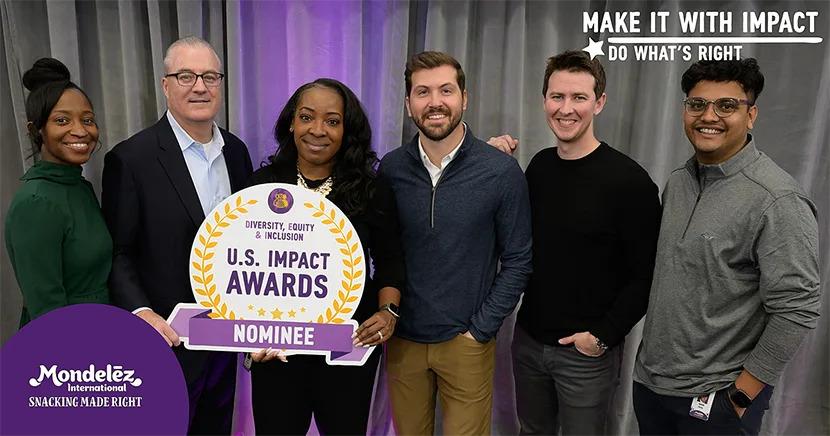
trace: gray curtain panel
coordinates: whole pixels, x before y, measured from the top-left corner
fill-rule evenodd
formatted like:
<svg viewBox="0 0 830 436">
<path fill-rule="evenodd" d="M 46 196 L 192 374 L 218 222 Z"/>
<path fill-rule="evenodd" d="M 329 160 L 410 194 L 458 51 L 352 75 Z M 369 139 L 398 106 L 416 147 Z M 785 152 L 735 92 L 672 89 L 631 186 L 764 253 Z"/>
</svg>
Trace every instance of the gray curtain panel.
<svg viewBox="0 0 830 436">
<path fill-rule="evenodd" d="M 759 116 L 753 132 L 759 148 L 795 177 L 817 203 L 821 236 L 822 312 L 828 313 L 830 203 L 830 134 L 827 121 L 830 108 L 830 5 L 825 1 L 659 1 L 425 1 L 357 2 L 293 1 L 250 2 L 236 1 L 0 1 L 0 98 L 0 130 L 5 139 L 0 157 L 0 220 L 4 220 L 7 208 L 22 175 L 32 162 L 25 132 L 25 93 L 20 76 L 38 57 L 53 56 L 63 61 L 93 101 L 102 131 L 102 148 L 85 167 L 85 175 L 99 190 L 104 151 L 157 120 L 166 107 L 160 85 L 164 48 L 178 37 L 194 34 L 212 42 L 226 66 L 226 107 L 218 121 L 245 140 L 256 163 L 275 151 L 271 130 L 279 110 L 295 87 L 321 76 L 335 77 L 353 88 L 364 104 L 376 135 L 372 143 L 381 156 L 416 133 L 403 111 L 403 67 L 408 56 L 422 50 L 444 50 L 458 57 L 466 72 L 470 105 L 464 117 L 476 135 L 485 139 L 506 132 L 521 139 L 517 157 L 523 168 L 536 152 L 555 143 L 543 116 L 541 89 L 546 58 L 561 51 L 586 47 L 588 36 L 602 40 L 614 35 L 583 33 L 582 11 L 668 11 L 818 11 L 815 32 L 825 40 L 819 44 L 744 44 L 742 57 L 756 57 L 766 77 L 766 87 L 759 100 Z M 693 152 L 682 130 L 680 77 L 691 62 L 679 60 L 665 62 L 609 61 L 605 55 L 608 103 L 596 120 L 596 136 L 640 162 L 661 188 L 671 170 L 681 165 Z M 762 431 L 766 434 L 830 434 L 830 353 L 828 317 L 824 316 L 796 353 L 776 388 Z M 493 433 L 517 434 L 509 347 L 514 323 L 512 318 L 505 323 L 498 337 Z M 638 432 L 631 402 L 631 369 L 641 334 L 639 326 L 627 337 L 623 373 L 614 408 L 614 432 L 622 435 Z M 4 343 L 17 329 L 22 300 L 0 235 L 0 338 Z M 384 380 L 379 380 L 370 427 L 373 434 L 392 434 Z M 238 392 L 237 429 L 251 429 L 245 404 L 245 385 Z"/>
</svg>

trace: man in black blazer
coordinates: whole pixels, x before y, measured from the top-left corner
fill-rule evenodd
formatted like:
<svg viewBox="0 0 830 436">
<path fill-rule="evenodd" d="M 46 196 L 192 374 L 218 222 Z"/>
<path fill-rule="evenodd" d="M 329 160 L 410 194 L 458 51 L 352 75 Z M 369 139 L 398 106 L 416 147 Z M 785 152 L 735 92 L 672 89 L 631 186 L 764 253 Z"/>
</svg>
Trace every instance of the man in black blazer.
<svg viewBox="0 0 830 436">
<path fill-rule="evenodd" d="M 164 61 L 166 71 L 162 84 L 167 100 L 168 111 L 158 122 L 115 146 L 106 156 L 103 177 L 102 209 L 114 243 L 114 256 L 110 281 L 111 299 L 117 305 L 131 311 L 154 327 L 174 349 L 184 372 L 190 399 L 189 433 L 229 434 L 231 430 L 237 354 L 187 350 L 179 346 L 179 337 L 165 321 L 177 303 L 194 301 L 189 278 L 189 255 L 194 238 L 207 213 L 227 196 L 244 187 L 252 171 L 252 163 L 245 144 L 237 137 L 216 125 L 214 119 L 222 104 L 222 64 L 213 48 L 205 41 L 193 36 L 175 42 L 168 48 Z"/>
</svg>

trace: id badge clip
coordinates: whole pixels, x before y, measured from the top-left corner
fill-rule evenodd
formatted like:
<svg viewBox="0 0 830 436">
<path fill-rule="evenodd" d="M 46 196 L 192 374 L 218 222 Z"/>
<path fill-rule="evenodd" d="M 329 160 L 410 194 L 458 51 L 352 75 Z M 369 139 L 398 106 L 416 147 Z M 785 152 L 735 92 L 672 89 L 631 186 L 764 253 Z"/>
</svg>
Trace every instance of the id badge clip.
<svg viewBox="0 0 830 436">
<path fill-rule="evenodd" d="M 689 415 L 697 419 L 704 421 L 708 421 L 711 409 L 715 399 L 715 392 L 692 398 Z"/>
</svg>

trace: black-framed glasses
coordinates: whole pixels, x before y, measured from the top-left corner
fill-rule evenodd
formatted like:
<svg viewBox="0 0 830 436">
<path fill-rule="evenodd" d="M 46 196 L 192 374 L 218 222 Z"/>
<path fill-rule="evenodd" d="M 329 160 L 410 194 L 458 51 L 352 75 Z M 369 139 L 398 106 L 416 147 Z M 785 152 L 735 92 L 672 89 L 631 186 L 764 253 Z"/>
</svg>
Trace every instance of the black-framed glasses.
<svg viewBox="0 0 830 436">
<path fill-rule="evenodd" d="M 186 87 L 191 87 L 195 85 L 198 78 L 202 78 L 203 83 L 207 87 L 219 87 L 224 77 L 224 73 L 213 72 L 211 71 L 199 74 L 189 71 L 182 71 L 182 72 L 166 74 L 165 77 L 175 77 L 179 85 Z"/>
<path fill-rule="evenodd" d="M 699 97 L 693 97 L 683 99 L 685 110 L 688 114 L 695 116 L 701 116 L 705 111 L 709 104 L 713 104 L 715 114 L 722 118 L 728 117 L 737 111 L 741 105 L 753 106 L 754 102 L 747 100 L 728 97 L 721 98 L 714 100 L 709 100 Z"/>
</svg>

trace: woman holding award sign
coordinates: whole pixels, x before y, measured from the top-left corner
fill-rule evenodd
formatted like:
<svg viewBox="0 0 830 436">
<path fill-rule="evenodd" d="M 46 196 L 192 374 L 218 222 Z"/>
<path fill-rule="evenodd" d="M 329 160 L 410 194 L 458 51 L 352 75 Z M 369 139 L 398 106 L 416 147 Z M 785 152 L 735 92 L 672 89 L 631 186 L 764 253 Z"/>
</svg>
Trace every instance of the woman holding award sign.
<svg viewBox="0 0 830 436">
<path fill-rule="evenodd" d="M 299 87 L 283 108 L 274 128 L 274 135 L 279 147 L 277 153 L 269 158 L 270 163 L 253 174 L 250 184 L 277 183 L 295 184 L 314 191 L 334 202 L 349 218 L 364 248 L 364 258 L 374 260 L 374 276 L 366 282 L 362 298 L 353 318 L 360 323 L 353 342 L 358 346 L 380 345 L 391 337 L 394 331 L 404 276 L 403 256 L 399 241 L 396 204 L 390 186 L 376 176 L 377 156 L 371 148 L 371 129 L 360 102 L 351 90 L 339 81 L 323 78 Z M 274 349 L 252 354 L 252 396 L 255 425 L 258 434 L 306 434 L 313 416 L 321 434 L 365 434 L 376 372 L 380 353 L 375 351 L 363 366 L 328 366 L 323 356 L 293 356 L 287 359 Z"/>
<path fill-rule="evenodd" d="M 5 231 L 6 248 L 23 297 L 23 310 L 20 322 L 21 326 L 53 309 L 77 303 L 108 303 L 107 279 L 111 268 L 112 243 L 92 187 L 83 177 L 81 165 L 87 162 L 98 143 L 98 129 L 90 100 L 82 90 L 70 80 L 70 74 L 66 66 L 56 59 L 42 57 L 23 75 L 23 83 L 30 92 L 26 102 L 27 128 L 37 161 L 22 177 L 24 183 L 16 193 L 6 216 Z"/>
</svg>

